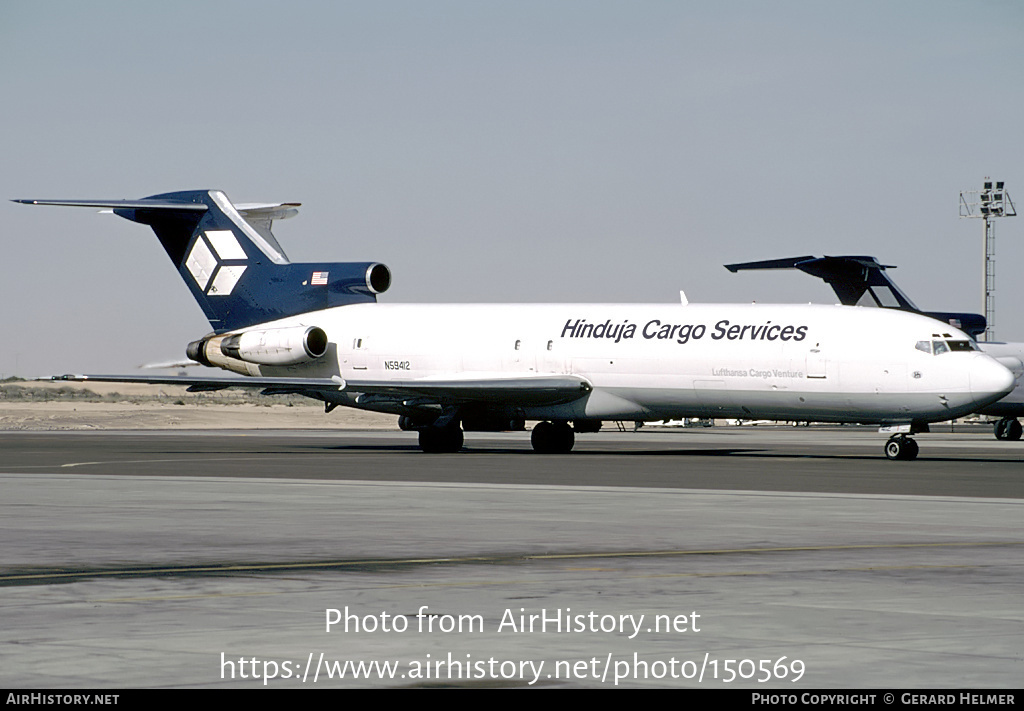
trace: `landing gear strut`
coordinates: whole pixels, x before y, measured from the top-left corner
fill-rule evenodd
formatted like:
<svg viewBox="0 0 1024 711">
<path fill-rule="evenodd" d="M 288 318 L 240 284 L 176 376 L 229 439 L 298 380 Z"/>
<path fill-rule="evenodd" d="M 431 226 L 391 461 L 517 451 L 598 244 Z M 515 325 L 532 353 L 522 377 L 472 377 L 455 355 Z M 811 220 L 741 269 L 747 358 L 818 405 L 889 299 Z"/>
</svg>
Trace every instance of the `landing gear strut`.
<svg viewBox="0 0 1024 711">
<path fill-rule="evenodd" d="M 916 441 L 908 437 L 904 434 L 897 434 L 890 437 L 885 446 L 885 453 L 888 459 L 893 460 L 902 460 L 907 461 L 916 459 L 919 452 L 919 447 Z"/>
<path fill-rule="evenodd" d="M 994 434 L 996 439 L 1005 440 L 1020 440 L 1024 429 L 1021 424 L 1017 419 L 1009 417 L 1004 417 L 995 423 L 994 428 Z"/>
<path fill-rule="evenodd" d="M 537 424 L 533 429 L 531 436 L 531 443 L 535 452 L 547 454 L 559 454 L 571 452 L 575 440 L 573 428 L 565 421 L 555 422 L 543 421 Z"/>
</svg>

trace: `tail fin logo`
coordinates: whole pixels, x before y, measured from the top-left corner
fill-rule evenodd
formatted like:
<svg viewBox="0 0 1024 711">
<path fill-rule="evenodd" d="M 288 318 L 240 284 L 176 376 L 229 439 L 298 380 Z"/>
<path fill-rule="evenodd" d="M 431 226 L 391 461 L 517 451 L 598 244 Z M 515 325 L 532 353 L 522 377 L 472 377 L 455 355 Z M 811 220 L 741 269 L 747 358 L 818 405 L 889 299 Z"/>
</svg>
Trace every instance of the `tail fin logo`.
<svg viewBox="0 0 1024 711">
<path fill-rule="evenodd" d="M 186 261 L 186 266 L 202 292 L 210 296 L 229 296 L 246 269 L 247 256 L 231 230 L 208 230 L 197 237 Z"/>
</svg>

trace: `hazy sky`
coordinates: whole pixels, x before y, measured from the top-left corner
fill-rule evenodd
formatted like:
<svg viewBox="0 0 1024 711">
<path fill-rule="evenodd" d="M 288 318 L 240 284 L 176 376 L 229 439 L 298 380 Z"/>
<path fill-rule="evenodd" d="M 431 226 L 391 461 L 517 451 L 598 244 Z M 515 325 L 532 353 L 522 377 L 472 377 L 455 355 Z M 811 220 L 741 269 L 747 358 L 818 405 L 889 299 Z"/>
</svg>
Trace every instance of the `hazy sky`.
<svg viewBox="0 0 1024 711">
<path fill-rule="evenodd" d="M 6 254 L 0 264 L 0 375 L 130 371 L 138 364 L 181 357 L 185 344 L 210 328 L 149 228 L 85 209 L 31 207 L 7 202 L 7 198 L 135 198 L 172 190 L 218 188 L 236 202 L 300 201 L 301 214 L 274 229 L 293 261 L 378 260 L 390 265 L 395 283 L 381 301 L 677 301 L 680 288 L 694 301 L 835 301 L 825 284 L 796 272 L 731 275 L 724 263 L 807 254 L 868 254 L 900 267 L 892 275 L 921 308 L 981 311 L 982 225 L 958 218 L 958 191 L 979 188 L 985 175 L 1004 181 L 1024 212 L 1023 98 L 1024 4 L 1012 0 L 671 2 L 525 1 L 289 2 L 62 2 L 3 0 L 0 13 L 0 206 Z M 997 223 L 997 336 L 1024 341 L 1024 216 Z"/>
</svg>

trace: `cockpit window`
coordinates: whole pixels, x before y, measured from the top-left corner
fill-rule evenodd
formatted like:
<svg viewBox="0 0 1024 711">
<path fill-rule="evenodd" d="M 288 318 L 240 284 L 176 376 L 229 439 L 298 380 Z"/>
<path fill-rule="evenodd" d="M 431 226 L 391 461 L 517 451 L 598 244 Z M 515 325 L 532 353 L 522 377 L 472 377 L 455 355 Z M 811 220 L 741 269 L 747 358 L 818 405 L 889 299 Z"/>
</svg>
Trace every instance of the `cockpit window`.
<svg viewBox="0 0 1024 711">
<path fill-rule="evenodd" d="M 957 351 L 974 351 L 979 350 L 978 346 L 972 340 L 934 340 L 930 341 L 918 341 L 914 347 L 918 350 L 936 355 Z"/>
</svg>

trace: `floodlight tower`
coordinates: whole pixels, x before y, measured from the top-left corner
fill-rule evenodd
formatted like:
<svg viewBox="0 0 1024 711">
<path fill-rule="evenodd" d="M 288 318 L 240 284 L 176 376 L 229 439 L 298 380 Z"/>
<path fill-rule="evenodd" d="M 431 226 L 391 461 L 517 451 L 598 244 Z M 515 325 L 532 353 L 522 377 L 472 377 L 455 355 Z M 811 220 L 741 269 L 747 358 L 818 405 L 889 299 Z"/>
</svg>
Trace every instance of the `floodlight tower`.
<svg viewBox="0 0 1024 711">
<path fill-rule="evenodd" d="M 982 191 L 960 191 L 960 217 L 983 219 L 983 241 L 984 250 L 983 273 L 983 310 L 987 323 L 984 337 L 985 341 L 995 341 L 995 238 L 993 218 L 1016 216 L 1015 207 L 1009 195 L 1005 190 L 1003 181 L 993 181 L 985 177 Z"/>
</svg>

